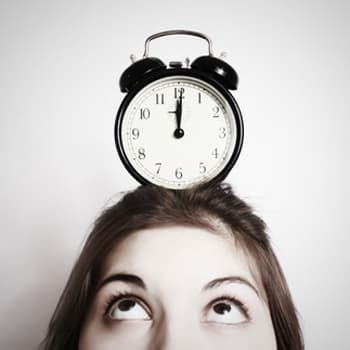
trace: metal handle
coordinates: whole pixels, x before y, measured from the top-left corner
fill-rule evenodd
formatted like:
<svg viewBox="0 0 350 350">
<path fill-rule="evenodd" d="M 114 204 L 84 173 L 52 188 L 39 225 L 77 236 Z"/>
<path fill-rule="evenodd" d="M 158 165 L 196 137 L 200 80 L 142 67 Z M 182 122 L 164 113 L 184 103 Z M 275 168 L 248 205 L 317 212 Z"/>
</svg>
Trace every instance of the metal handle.
<svg viewBox="0 0 350 350">
<path fill-rule="evenodd" d="M 187 35 L 199 37 L 207 41 L 208 45 L 209 56 L 213 56 L 212 42 L 210 38 L 204 34 L 198 32 L 186 30 L 167 30 L 169 31 L 165 31 L 154 34 L 148 37 L 145 42 L 145 49 L 143 57 L 145 58 L 148 57 L 149 51 L 149 45 L 151 40 L 161 37 L 171 35 Z"/>
</svg>

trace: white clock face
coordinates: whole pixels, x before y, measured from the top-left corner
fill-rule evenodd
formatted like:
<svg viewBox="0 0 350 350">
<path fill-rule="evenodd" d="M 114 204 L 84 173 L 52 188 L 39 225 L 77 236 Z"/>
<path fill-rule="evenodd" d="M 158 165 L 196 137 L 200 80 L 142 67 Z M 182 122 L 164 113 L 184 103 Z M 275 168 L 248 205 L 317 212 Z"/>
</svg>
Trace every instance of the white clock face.
<svg viewBox="0 0 350 350">
<path fill-rule="evenodd" d="M 233 112 L 228 102 L 219 91 L 205 82 L 196 78 L 187 76 L 170 76 L 156 81 L 147 85 L 136 94 L 126 108 L 123 116 L 120 133 L 122 147 L 129 162 L 136 172 L 151 183 L 173 189 L 183 189 L 204 181 L 209 181 L 220 173 L 229 162 L 234 150 L 237 136 L 237 128 Z"/>
</svg>

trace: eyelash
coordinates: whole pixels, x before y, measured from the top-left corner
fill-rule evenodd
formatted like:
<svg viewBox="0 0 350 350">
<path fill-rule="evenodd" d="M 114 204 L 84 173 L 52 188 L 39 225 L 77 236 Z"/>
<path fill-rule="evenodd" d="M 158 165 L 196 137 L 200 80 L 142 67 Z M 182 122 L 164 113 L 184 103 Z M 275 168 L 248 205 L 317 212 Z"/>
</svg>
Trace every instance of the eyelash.
<svg viewBox="0 0 350 350">
<path fill-rule="evenodd" d="M 208 311 L 212 306 L 221 301 L 231 301 L 234 305 L 238 307 L 243 314 L 247 319 L 248 322 L 251 321 L 250 311 L 249 310 L 246 304 L 239 299 L 235 296 L 227 294 L 225 294 L 218 297 L 216 298 L 210 302 L 206 308 L 206 311 Z"/>
<path fill-rule="evenodd" d="M 142 305 L 146 307 L 146 311 L 151 317 L 150 309 L 146 303 L 139 296 L 126 292 L 118 292 L 117 294 L 113 294 L 107 301 L 104 306 L 104 310 L 103 315 L 104 318 L 108 319 L 108 315 L 111 309 L 116 303 L 122 299 L 127 297 L 135 299 L 141 303 Z M 250 312 L 246 304 L 233 295 L 225 294 L 216 298 L 209 303 L 205 308 L 206 312 L 215 304 L 221 301 L 226 301 L 226 300 L 230 301 L 240 309 L 240 310 L 247 319 L 248 323 L 251 319 Z"/>
<path fill-rule="evenodd" d="M 117 294 L 113 294 L 107 301 L 104 306 L 104 310 L 103 315 L 104 318 L 108 319 L 108 315 L 112 307 L 119 301 L 124 298 L 130 298 L 135 299 L 139 302 L 144 306 L 146 310 L 145 311 L 150 315 L 149 309 L 146 303 L 139 297 L 133 294 L 126 292 L 118 292 Z"/>
</svg>

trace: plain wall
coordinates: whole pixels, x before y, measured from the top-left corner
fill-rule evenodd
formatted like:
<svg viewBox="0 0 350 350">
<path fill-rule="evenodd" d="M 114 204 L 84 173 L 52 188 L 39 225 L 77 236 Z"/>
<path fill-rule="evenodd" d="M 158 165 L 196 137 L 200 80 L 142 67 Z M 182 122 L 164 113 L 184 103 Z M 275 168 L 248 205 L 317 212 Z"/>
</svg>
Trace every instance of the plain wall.
<svg viewBox="0 0 350 350">
<path fill-rule="evenodd" d="M 349 95 L 350 68 L 350 3 L 346 1 L 208 1 L 43 1 L 4 1 L 0 2 L 1 77 L 0 82 L 1 222 L 0 245 L 1 287 L 0 310 L 0 349 L 34 349 L 44 335 L 48 322 L 84 240 L 100 210 L 119 192 L 135 188 L 137 184 L 122 166 L 115 149 L 113 131 L 116 111 L 124 96 L 119 90 L 118 81 L 122 72 L 130 63 L 129 54 L 141 57 L 145 38 L 157 32 L 175 28 L 196 30 L 211 36 L 217 57 L 223 50 L 228 53 L 226 60 L 236 69 L 240 77 L 238 89 L 234 94 L 241 108 L 245 124 L 245 138 L 241 156 L 227 179 L 239 195 L 252 204 L 267 223 L 274 247 L 286 274 L 302 323 L 308 350 L 349 349 L 350 290 L 349 221 L 350 170 L 349 161 L 350 139 Z M 179 36 L 159 39 L 151 43 L 150 54 L 166 61 L 192 59 L 207 52 L 205 41 Z"/>
</svg>

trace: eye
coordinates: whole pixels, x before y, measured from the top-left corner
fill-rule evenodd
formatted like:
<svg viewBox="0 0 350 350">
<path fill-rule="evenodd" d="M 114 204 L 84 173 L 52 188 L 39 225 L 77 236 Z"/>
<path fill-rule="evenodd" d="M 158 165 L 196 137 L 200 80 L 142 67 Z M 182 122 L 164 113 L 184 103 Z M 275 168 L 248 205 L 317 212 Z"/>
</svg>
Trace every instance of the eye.
<svg viewBox="0 0 350 350">
<path fill-rule="evenodd" d="M 107 317 L 113 320 L 149 320 L 151 319 L 150 315 L 143 303 L 136 298 L 131 296 L 129 297 L 123 297 L 119 298 L 110 304 L 107 310 Z"/>
<path fill-rule="evenodd" d="M 210 304 L 207 312 L 205 317 L 205 321 L 208 322 L 226 324 L 238 324 L 243 323 L 249 321 L 248 311 L 244 305 L 239 301 L 235 299 L 231 298 L 220 298 Z"/>
</svg>

